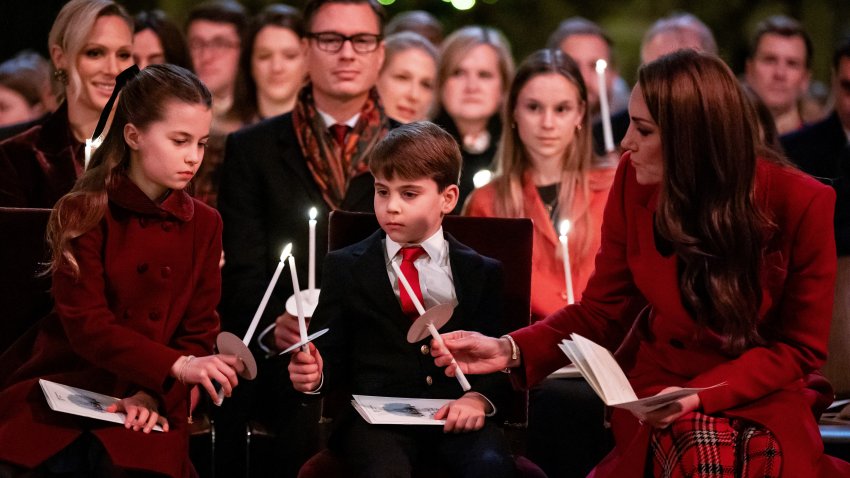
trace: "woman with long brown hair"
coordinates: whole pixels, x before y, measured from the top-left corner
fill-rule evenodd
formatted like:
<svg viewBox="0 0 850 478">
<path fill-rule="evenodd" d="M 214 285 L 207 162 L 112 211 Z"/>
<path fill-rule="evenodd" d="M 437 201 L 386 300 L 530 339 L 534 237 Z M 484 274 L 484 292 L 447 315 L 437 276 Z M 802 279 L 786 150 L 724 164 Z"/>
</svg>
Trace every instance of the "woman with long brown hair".
<svg viewBox="0 0 850 478">
<path fill-rule="evenodd" d="M 579 298 L 593 269 L 593 258 L 599 246 L 602 214 L 615 169 L 609 166 L 599 165 L 592 151 L 589 116 L 587 112 L 587 91 L 575 61 L 559 50 L 544 49 L 533 53 L 520 65 L 508 92 L 504 117 L 505 124 L 496 156 L 496 175 L 490 183 L 474 191 L 465 205 L 464 214 L 474 216 L 497 217 L 528 217 L 534 219 L 534 245 L 532 271 L 532 318 L 536 321 L 567 305 L 564 263 L 557 230 L 564 220 L 570 221 L 570 260 L 574 295 Z"/>
<path fill-rule="evenodd" d="M 833 225 L 834 190 L 782 163 L 758 156 L 758 129 L 752 107 L 729 68 L 715 56 L 682 49 L 642 67 L 629 104 L 631 124 L 622 144 L 626 151 L 617 172 L 605 212 L 596 269 L 580 302 L 562 309 L 542 321 L 498 339 L 462 332 L 445 335 L 446 345 L 466 372 L 478 373 L 519 366 L 518 382 L 531 386 L 567 361 L 556 345 L 575 332 L 613 350 L 620 346 L 618 359 L 639 398 L 688 387 L 709 387 L 655 410 L 637 415 L 619 407 L 612 410 L 611 421 L 617 447 L 592 472 L 593 477 L 644 477 L 647 470 L 654 476 L 694 476 L 710 468 L 716 475 L 753 477 L 848 476 L 850 465 L 824 455 L 812 404 L 817 392 L 806 387 L 808 375 L 824 364 L 832 307 L 836 265 Z M 448 365 L 450 356 L 437 345 L 437 364 Z"/>
</svg>

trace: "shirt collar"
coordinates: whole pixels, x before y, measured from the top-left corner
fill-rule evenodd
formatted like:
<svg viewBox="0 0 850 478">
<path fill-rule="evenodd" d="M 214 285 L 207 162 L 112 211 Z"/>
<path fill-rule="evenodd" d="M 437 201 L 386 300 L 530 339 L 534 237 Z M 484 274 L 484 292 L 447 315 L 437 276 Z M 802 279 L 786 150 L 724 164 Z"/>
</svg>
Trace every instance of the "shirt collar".
<svg viewBox="0 0 850 478">
<path fill-rule="evenodd" d="M 316 108 L 317 112 L 319 113 L 325 124 L 328 128 L 335 124 L 344 124 L 348 126 L 353 129 L 355 127 L 360 116 L 360 111 L 353 116 L 344 122 L 340 123 L 327 113 L 323 111 Z"/>
<path fill-rule="evenodd" d="M 438 264 L 442 263 L 446 253 L 446 243 L 443 232 L 442 225 L 434 234 L 420 244 L 401 244 L 394 241 L 388 236 L 385 237 L 385 241 L 387 256 L 390 261 L 394 258 L 401 248 L 405 246 L 416 245 L 422 246 L 431 261 Z"/>
</svg>

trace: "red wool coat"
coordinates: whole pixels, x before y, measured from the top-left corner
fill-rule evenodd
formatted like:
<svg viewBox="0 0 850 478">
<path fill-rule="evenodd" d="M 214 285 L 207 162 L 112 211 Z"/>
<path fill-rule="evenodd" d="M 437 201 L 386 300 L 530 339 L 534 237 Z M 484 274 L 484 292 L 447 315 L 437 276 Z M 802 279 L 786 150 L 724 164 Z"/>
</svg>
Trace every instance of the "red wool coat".
<svg viewBox="0 0 850 478">
<path fill-rule="evenodd" d="M 181 191 L 174 191 L 159 206 L 150 200 L 124 176 L 117 187 L 109 192 L 109 208 L 98 226 L 71 242 L 82 273 L 76 281 L 65 268 L 54 273 L 52 290 L 56 304 L 54 310 L 0 358 L 0 459 L 27 467 L 36 466 L 74 441 L 83 430 L 89 430 L 102 442 L 116 466 L 149 470 L 175 477 L 187 476 L 191 466 L 188 455 L 187 410 L 188 389 L 170 377 L 170 367 L 182 355 L 209 355 L 220 324 L 215 310 L 220 298 L 221 219 L 217 212 Z M 141 389 L 160 399 L 160 413 L 169 418 L 170 432 L 145 434 L 111 424 L 50 411 L 38 384 L 40 378 L 123 398 Z"/>
<path fill-rule="evenodd" d="M 559 239 L 543 203 L 531 178 L 527 173 L 522 180 L 522 192 L 524 209 L 523 216 L 533 220 L 532 287 L 531 304 L 533 320 L 539 320 L 567 305 L 565 290 L 565 275 Z M 569 247 L 572 282 L 575 300 L 579 300 L 594 269 L 594 258 L 601 242 L 600 233 L 604 208 L 614 176 L 614 168 L 593 169 L 589 175 L 589 206 L 590 226 L 595 229 L 591 235 L 586 254 L 580 257 L 578 246 L 588 232 L 575 226 L 569 234 Z M 496 217 L 495 207 L 497 191 L 491 183 L 474 191 L 466 202 L 464 215 L 486 217 Z M 583 202 L 582 191 L 578 189 L 576 202 Z"/>
<path fill-rule="evenodd" d="M 567 362 L 556 344 L 574 331 L 614 350 L 632 324 L 635 303 L 648 302 L 652 308 L 647 324 L 650 338 L 640 341 L 632 366 L 626 372 L 639 398 L 655 394 L 667 386 L 704 387 L 724 382 L 728 384 L 699 393 L 704 413 L 745 419 L 762 425 L 775 434 L 783 452 L 782 476 L 789 478 L 822 476 L 850 476 L 850 465 L 823 455 L 822 443 L 802 378 L 825 363 L 836 270 L 836 256 L 832 228 L 835 197 L 832 189 L 795 170 L 760 160 L 757 168 L 756 202 L 770 215 L 778 229 L 769 242 L 762 270 L 763 303 L 760 312 L 760 333 L 769 340 L 768 346 L 754 347 L 733 360 L 719 352 L 720 338 L 709 332 L 699 336 L 695 322 L 683 307 L 678 291 L 676 257 L 659 255 L 654 242 L 653 215 L 658 200 L 658 187 L 638 185 L 629 157 L 626 153 L 617 172 L 605 212 L 602 245 L 596 260 L 596 269 L 579 304 L 562 309 L 545 320 L 511 334 L 522 351 L 524 369 L 514 377 L 525 385 L 533 385 Z M 591 474 L 595 477 L 642 477 L 650 430 L 629 413 L 616 408 L 611 419 L 617 447 Z"/>
</svg>

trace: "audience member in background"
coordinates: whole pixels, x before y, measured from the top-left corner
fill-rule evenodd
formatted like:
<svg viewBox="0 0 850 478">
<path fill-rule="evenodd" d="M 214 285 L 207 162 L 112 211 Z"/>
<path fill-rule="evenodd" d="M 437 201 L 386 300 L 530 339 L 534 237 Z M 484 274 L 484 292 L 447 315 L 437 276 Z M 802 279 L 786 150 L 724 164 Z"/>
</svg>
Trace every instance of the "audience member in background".
<svg viewBox="0 0 850 478">
<path fill-rule="evenodd" d="M 52 86 L 49 62 L 35 52 L 25 51 L 0 64 L 0 126 L 20 125 L 27 130 L 26 125 L 32 126 L 43 121 L 47 114 L 53 111 L 57 105 Z"/>
<path fill-rule="evenodd" d="M 746 81 L 759 96 L 772 113 L 780 134 L 785 134 L 798 129 L 804 125 L 800 110 L 800 101 L 809 86 L 813 49 L 809 35 L 799 22 L 786 16 L 778 15 L 769 17 L 758 24 L 750 45 L 749 56 L 746 63 Z"/>
<path fill-rule="evenodd" d="M 239 127 L 238 123 L 226 121 L 226 116 L 232 105 L 236 86 L 236 79 L 239 66 L 240 51 L 248 19 L 245 9 L 242 5 L 234 0 L 210 0 L 195 7 L 190 11 L 186 26 L 186 38 L 194 71 L 213 93 L 213 135 L 230 133 Z"/>
<path fill-rule="evenodd" d="M 532 266 L 532 321 L 540 320 L 567 305 L 564 264 L 557 228 L 562 220 L 569 220 L 572 225 L 569 235 L 571 275 L 575 297 L 579 299 L 594 268 L 593 260 L 600 245 L 602 215 L 614 174 L 614 168 L 597 166 L 591 146 L 590 122 L 587 107 L 589 94 L 583 81 L 579 66 L 558 48 L 536 51 L 519 66 L 507 97 L 505 123 L 497 155 L 497 172 L 494 180 L 470 194 L 464 210 L 465 215 L 492 217 L 529 217 L 534 222 L 534 242 Z M 552 379 L 543 382 L 530 393 L 527 455 L 551 476 L 566 477 L 583 477 L 612 447 L 610 433 L 604 428 L 604 405 L 583 379 Z"/>
<path fill-rule="evenodd" d="M 781 143 L 789 159 L 804 171 L 817 177 L 833 179 L 844 178 L 839 181 L 839 200 L 836 207 L 836 223 L 837 243 L 839 255 L 850 255 L 850 238 L 847 233 L 850 228 L 850 205 L 846 191 L 850 191 L 850 168 L 850 105 L 850 36 L 842 39 L 834 51 L 832 65 L 832 92 L 835 108 L 827 118 L 781 137 Z"/>
<path fill-rule="evenodd" d="M 271 4 L 250 21 L 241 54 L 235 99 L 225 121 L 232 126 L 228 129 L 239 128 L 292 111 L 296 97 L 306 78 L 306 68 L 305 59 L 307 44 L 302 18 L 298 10 L 287 5 Z M 212 206 L 216 207 L 224 149 L 224 135 L 214 135 L 207 156 L 194 183 L 194 196 Z"/>
<path fill-rule="evenodd" d="M 394 16 L 387 24 L 384 30 L 385 37 L 401 32 L 410 31 L 418 34 L 424 37 L 432 44 L 438 47 L 441 43 L 443 39 L 443 27 L 439 20 L 431 14 L 425 11 L 419 10 L 401 12 Z"/>
<path fill-rule="evenodd" d="M 13 464 L 12 477 L 196 477 L 189 458 L 188 391 L 194 384 L 215 399 L 214 382 L 221 385 L 227 397 L 237 384 L 238 357 L 211 354 L 220 322 L 215 310 L 220 294 L 219 257 L 222 223 L 218 213 L 194 200 L 183 191 L 202 157 L 211 121 L 211 95 L 203 84 L 187 70 L 169 64 L 150 67 L 128 82 L 117 102 L 113 124 L 80 181 L 56 205 L 48 223 L 47 236 L 51 249 L 53 311 L 3 354 L 0 367 L 0 476 L 10 477 L 7 463 Z M 76 417 L 50 410 L 38 384 L 41 378 L 122 399 L 100 411 L 126 413 L 122 425 Z M 162 426 L 163 432 L 150 433 L 155 425 Z"/>
<path fill-rule="evenodd" d="M 832 189 L 776 159 L 758 156 L 757 126 L 753 111 L 732 72 L 719 58 L 688 49 L 666 55 L 642 67 L 629 106 L 632 123 L 623 142 L 626 151 L 618 169 L 604 215 L 602 242 L 594 273 L 580 301 L 536 323 L 498 339 L 461 331 L 443 335 L 446 347 L 466 373 L 486 373 L 512 366 L 516 385 L 533 385 L 568 361 L 556 345 L 574 332 L 615 351 L 637 396 L 646 397 L 693 386 L 704 390 L 643 414 L 613 407 L 611 423 L 617 447 L 594 469 L 592 476 L 631 478 L 705 475 L 706 470 L 720 470 L 720 475 L 749 477 L 850 477 L 850 464 L 824 455 L 813 405 L 834 399 L 828 386 L 817 391 L 806 386 L 809 377 L 826 361 L 836 270 L 832 224 L 835 195 Z M 437 365 L 450 365 L 444 346 L 431 342 Z"/>
<path fill-rule="evenodd" d="M 427 39 L 414 32 L 402 32 L 388 36 L 385 40 L 386 58 L 377 82 L 377 87 L 386 115 L 402 123 L 408 123 L 429 118 L 433 110 L 436 93 L 437 50 Z"/>
<path fill-rule="evenodd" d="M 134 17 L 135 29 L 133 44 L 133 58 L 136 65 L 141 69 L 151 64 L 160 64 L 169 63 L 188 69 L 192 68 L 186 41 L 179 27 L 160 10 L 138 12 Z"/>
<path fill-rule="evenodd" d="M 840 159 L 850 136 L 850 37 L 845 37 L 838 45 L 833 54 L 832 69 L 832 92 L 835 108 L 827 118 L 781 137 L 781 142 L 789 159 L 806 172 L 812 175 L 824 178 L 834 178 L 840 176 Z"/>
<path fill-rule="evenodd" d="M 660 19 L 653 23 L 643 36 L 641 47 L 641 64 L 647 64 L 662 56 L 675 51 L 688 48 L 717 55 L 717 45 L 711 30 L 694 15 L 687 13 L 676 13 Z M 612 115 L 612 125 L 629 124 L 628 110 L 623 110 Z M 599 138 L 601 134 L 600 125 L 596 124 L 594 128 L 594 137 Z M 623 137 L 614 136 L 614 143 L 619 145 Z"/>
<path fill-rule="evenodd" d="M 613 42 L 604 30 L 595 23 L 580 17 L 572 17 L 562 22 L 548 39 L 548 48 L 561 50 L 574 59 L 581 71 L 583 81 L 587 89 L 588 113 L 594 126 L 594 150 L 600 156 L 604 155 L 604 141 L 600 115 L 599 81 L 595 66 L 598 60 L 604 60 L 607 65 L 605 76 L 606 89 L 611 107 L 609 111 L 612 116 L 624 109 L 628 101 L 628 93 L 622 107 L 614 107 L 613 99 L 614 83 L 618 76 L 612 54 Z M 628 116 L 619 115 L 617 124 L 612 122 L 613 137 L 616 144 L 623 136 L 628 126 Z"/>
<path fill-rule="evenodd" d="M 680 49 L 688 48 L 713 54 L 718 54 L 717 44 L 711 31 L 699 18 L 689 13 L 676 13 L 658 20 L 645 32 L 641 46 L 641 64 L 647 64 L 662 56 Z"/>
<path fill-rule="evenodd" d="M 308 212 L 312 206 L 318 209 L 316 236 L 318 265 L 324 261 L 328 213 L 335 209 L 373 211 L 374 183 L 368 169 L 367 156 L 377 142 L 386 135 L 392 124 L 383 112 L 375 86 L 385 56 L 381 34 L 385 10 L 374 0 L 311 0 L 304 8 L 304 20 L 308 44 L 306 58 L 310 81 L 299 91 L 293 111 L 264 121 L 231 134 L 227 139 L 218 206 L 225 222 L 224 243 L 226 262 L 223 271 L 223 325 L 241 337 L 255 312 L 285 244 L 292 241 L 302 286 L 307 288 L 308 254 Z M 277 434 L 276 448 L 281 451 L 282 474 L 293 477 L 303 462 L 316 451 L 318 404 L 295 393 L 289 382 L 285 356 L 264 360 L 265 353 L 258 350 L 262 370 L 257 388 L 243 388 L 243 394 L 268 384 L 269 389 L 240 399 L 248 403 L 244 412 L 257 410 L 270 411 L 269 422 Z M 276 320 L 282 323 L 296 319 L 284 313 L 286 300 L 293 293 L 290 281 L 280 280 L 267 305 L 260 329 Z M 244 437 L 245 423 L 233 429 Z M 253 403 L 254 398 L 268 400 L 263 406 Z M 233 460 L 236 470 L 230 477 L 243 472 Z M 282 350 L 289 344 L 276 342 Z M 317 285 L 323 280 L 318 270 Z M 300 437 L 293 445 L 292 436 Z"/>
<path fill-rule="evenodd" d="M 501 32 L 493 28 L 481 26 L 467 26 L 450 34 L 441 45 L 438 78 L 439 97 L 441 109 L 434 122 L 448 131 L 459 143 L 463 158 L 459 202 L 455 212 L 459 212 L 467 196 L 474 190 L 473 176 L 483 170 L 489 170 L 494 157 L 502 127 L 500 115 L 501 106 L 514 70 L 514 66 L 509 44 Z"/>
<path fill-rule="evenodd" d="M 112 93 L 117 75 L 132 64 L 132 19 L 121 6 L 109 0 L 72 0 L 62 8 L 50 31 L 48 44 L 56 78 L 64 85 L 66 100 L 40 125 L 0 143 L 0 206 L 35 207 L 49 208 L 71 188 L 84 167 L 84 143 L 93 133 L 101 112 Z"/>
</svg>

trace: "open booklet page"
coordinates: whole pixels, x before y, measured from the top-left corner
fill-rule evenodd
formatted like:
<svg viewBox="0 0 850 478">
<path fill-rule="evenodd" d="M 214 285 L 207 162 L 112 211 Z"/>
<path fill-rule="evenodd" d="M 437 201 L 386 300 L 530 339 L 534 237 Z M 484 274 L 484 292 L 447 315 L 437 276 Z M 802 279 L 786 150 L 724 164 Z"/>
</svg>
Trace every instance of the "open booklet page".
<svg viewBox="0 0 850 478">
<path fill-rule="evenodd" d="M 446 399 L 426 399 L 353 395 L 352 405 L 365 420 L 371 424 L 423 425 L 444 425 L 446 420 L 434 420 L 434 416 L 439 409 L 452 400 Z"/>
<path fill-rule="evenodd" d="M 118 412 L 109 412 L 105 411 L 108 406 L 118 401 L 117 398 L 42 379 L 39 382 L 48 404 L 52 410 L 115 423 L 123 425 L 126 414 Z M 161 426 L 157 425 L 152 430 L 162 431 Z"/>
<path fill-rule="evenodd" d="M 627 378 L 611 353 L 605 348 L 577 334 L 571 334 L 572 340 L 563 340 L 559 346 L 606 405 L 626 409 L 641 414 L 660 408 L 680 399 L 697 393 L 707 388 L 685 388 L 654 396 L 638 399 Z M 722 383 L 714 386 L 721 386 L 726 383 Z"/>
</svg>

